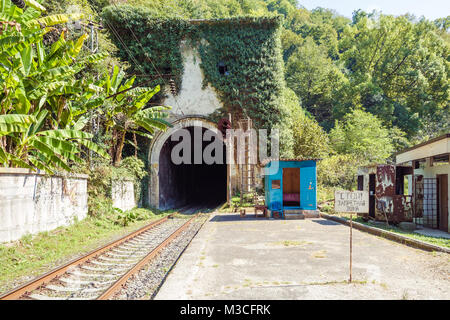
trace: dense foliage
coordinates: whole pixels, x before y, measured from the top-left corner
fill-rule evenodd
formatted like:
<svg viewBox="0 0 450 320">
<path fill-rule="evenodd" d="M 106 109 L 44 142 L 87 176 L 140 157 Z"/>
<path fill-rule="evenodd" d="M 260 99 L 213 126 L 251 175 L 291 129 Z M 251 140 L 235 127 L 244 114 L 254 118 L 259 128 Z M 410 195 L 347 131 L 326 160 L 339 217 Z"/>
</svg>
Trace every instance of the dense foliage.
<svg viewBox="0 0 450 320">
<path fill-rule="evenodd" d="M 102 58 L 102 54 L 91 55 L 77 59 L 86 36 L 81 37 L 75 41 L 66 41 L 64 31 L 60 36 L 49 48 L 44 48 L 43 37 L 54 26 L 80 17 L 76 15 L 56 15 L 40 17 L 42 8 L 35 6 L 30 6 L 23 10 L 7 1 L 2 1 L 0 9 L 2 16 L 2 26 L 0 54 L 0 82 L 1 88 L 0 99 L 1 103 L 0 122 L 0 162 L 7 166 L 15 166 L 41 169 L 51 173 L 57 168 L 70 171 L 67 161 L 79 162 L 83 161 L 78 155 L 82 145 L 106 157 L 106 152 L 90 141 L 92 135 L 81 130 L 83 126 L 83 115 L 90 109 L 99 105 L 94 97 L 97 90 L 89 79 L 77 79 L 76 75 L 82 71 L 88 63 L 94 63 Z"/>
<path fill-rule="evenodd" d="M 128 6 L 121 6 L 114 3 L 104 11 L 103 16 L 117 26 L 126 21 L 132 25 L 134 30 L 145 29 L 150 34 L 139 38 L 146 51 L 136 43 L 126 43 L 133 53 L 150 55 L 154 61 L 160 50 L 167 50 L 164 62 L 154 68 L 145 63 L 153 75 L 158 70 L 170 70 L 178 82 L 182 71 L 178 42 L 182 39 L 199 37 L 208 40 L 199 45 L 206 80 L 222 93 L 221 100 L 234 111 L 241 110 L 265 121 L 268 126 L 281 129 L 281 156 L 325 157 L 322 167 L 339 174 L 335 178 L 321 179 L 330 185 L 350 185 L 344 176 L 356 167 L 373 161 L 382 162 L 392 157 L 393 153 L 413 144 L 431 138 L 448 131 L 450 127 L 449 108 L 449 54 L 448 17 L 432 21 L 407 15 L 396 17 L 356 10 L 351 20 L 329 9 L 319 8 L 310 11 L 303 8 L 294 1 L 283 0 L 209 1 L 136 0 L 127 2 Z M 261 20 L 274 14 L 282 15 L 281 37 L 282 55 L 285 65 L 284 77 L 289 90 L 276 77 L 267 81 L 257 76 L 257 69 L 267 71 L 264 67 L 245 63 L 255 57 L 250 38 L 260 39 L 267 31 L 254 26 L 255 34 L 243 27 L 242 32 L 234 33 L 227 32 L 227 23 L 231 17 L 251 16 Z M 267 92 L 267 83 L 280 88 L 272 105 L 260 105 L 255 111 L 253 100 L 275 92 Z M 187 19 L 219 19 L 225 23 L 204 24 L 203 29 L 183 24 Z M 223 62 L 230 70 L 226 78 L 217 73 L 217 62 Z M 250 88 L 258 88 L 257 93 L 252 93 L 249 99 L 244 99 L 242 94 L 248 83 Z M 150 38 L 161 42 L 155 50 L 148 49 Z M 131 41 L 127 35 L 128 29 L 121 25 L 123 39 Z M 141 15 L 139 6 L 146 6 L 145 19 Z M 122 57 L 126 58 L 125 49 L 121 47 Z M 146 23 L 136 23 L 138 17 Z M 249 85 L 248 79 L 258 79 Z M 272 118 L 280 118 L 278 122 L 271 122 Z M 139 61 L 146 61 L 143 55 Z"/>
<path fill-rule="evenodd" d="M 337 121 L 335 126 L 330 133 L 330 139 L 335 151 L 342 154 L 351 154 L 360 159 L 364 159 L 369 163 L 382 162 L 390 156 L 393 150 L 393 145 L 389 130 L 383 126 L 380 120 L 371 114 L 360 110 L 354 110 L 353 112 L 346 115 L 342 122 Z"/>
<path fill-rule="evenodd" d="M 101 216 L 106 215 L 113 210 L 112 195 L 112 181 L 119 183 L 123 181 L 133 181 L 135 192 L 135 198 L 138 203 L 141 199 L 141 180 L 148 175 L 143 161 L 133 156 L 124 158 L 118 167 L 111 166 L 108 161 L 99 162 L 93 171 L 86 167 L 79 167 L 77 172 L 88 174 L 90 183 L 88 185 L 88 202 L 89 214 L 92 216 Z"/>
<path fill-rule="evenodd" d="M 88 67 L 96 65 L 106 57 L 106 52 L 92 54 L 83 50 L 83 44 L 88 36 L 84 34 L 72 40 L 66 36 L 67 30 L 53 27 L 69 22 L 81 19 L 82 14 L 57 14 L 40 17 L 45 8 L 32 1 L 27 1 L 24 10 L 5 0 L 0 3 L 1 20 L 0 49 L 0 109 L 0 161 L 4 166 L 21 167 L 44 170 L 49 173 L 59 170 L 71 171 L 71 166 L 75 163 L 83 163 L 85 158 L 90 158 L 91 150 L 104 157 L 108 157 L 106 150 L 92 141 L 94 135 L 89 132 L 91 120 L 100 120 L 103 127 L 111 127 L 122 133 L 117 137 L 112 137 L 109 144 L 119 144 L 114 154 L 114 164 L 119 165 L 124 139 L 120 138 L 127 132 L 141 127 L 152 134 L 154 128 L 163 129 L 168 125 L 163 119 L 166 108 L 160 107 L 143 108 L 159 88 L 131 88 L 134 78 L 123 81 L 124 75 L 115 68 L 111 77 L 107 72 L 102 76 Z M 44 37 L 51 32 L 60 32 L 56 40 L 47 44 Z"/>
<path fill-rule="evenodd" d="M 25 1 L 25 10 L 9 7 L 10 0 L 2 1 L 1 48 L 0 76 L 2 111 L 0 122 L 1 148 L 0 161 L 5 165 L 31 165 L 49 169 L 51 162 L 62 168 L 85 156 L 79 153 L 89 147 L 99 151 L 108 150 L 117 166 L 122 155 L 123 143 L 128 142 L 135 146 L 135 153 L 144 159 L 146 151 L 139 147 L 135 135 L 140 134 L 147 139 L 152 131 L 136 122 L 135 112 L 127 113 L 125 100 L 137 97 L 135 92 L 125 99 L 105 99 L 133 83 L 145 85 L 155 100 L 162 98 L 164 91 L 152 90 L 159 85 L 163 88 L 171 77 L 179 90 L 183 66 L 180 43 L 184 39 L 198 47 L 207 83 L 216 88 L 228 112 L 252 116 L 259 127 L 280 128 L 282 156 L 320 157 L 324 159 L 319 168 L 319 177 L 323 184 L 331 186 L 352 187 L 354 168 L 372 161 L 385 162 L 397 150 L 450 131 L 449 92 L 449 17 L 430 21 L 407 14 L 397 17 L 357 10 L 351 20 L 327 9 L 319 8 L 310 11 L 302 7 L 294 0 L 62 0 Z M 102 22 L 107 31 L 99 34 L 99 53 L 90 58 L 91 53 L 82 46 L 87 36 L 72 30 L 68 15 L 45 19 L 46 28 L 35 22 L 41 12 L 39 2 L 48 9 L 49 14 L 83 14 L 95 22 Z M 123 68 L 128 78 L 105 90 L 108 77 L 112 79 Z M 190 23 L 188 19 L 210 19 L 208 23 Z M 218 73 L 218 64 L 227 66 L 226 74 Z M 18 40 L 22 41 L 15 52 L 7 53 Z M 40 131 L 58 130 L 50 137 Z M 37 146 L 40 142 L 46 145 L 44 154 Z M 53 68 L 63 72 L 44 73 Z M 162 119 L 156 109 L 153 118 Z M 98 147 L 92 145 L 90 132 Z"/>
<path fill-rule="evenodd" d="M 205 0 L 201 1 L 188 0 L 182 1 L 161 0 L 155 1 L 138 0 L 126 2 L 134 6 L 141 5 L 149 8 L 147 15 L 156 18 L 174 18 L 205 19 L 226 18 L 242 15 L 264 16 L 272 13 L 281 14 L 284 18 L 281 38 L 286 69 L 285 76 L 289 87 L 294 90 L 302 104 L 328 132 L 334 126 L 335 120 L 339 120 L 356 107 L 376 115 L 389 128 L 397 127 L 408 135 L 412 142 L 429 138 L 449 129 L 449 85 L 448 81 L 449 61 L 448 17 L 433 22 L 408 15 L 398 17 L 388 16 L 373 12 L 355 11 L 353 19 L 346 18 L 331 10 L 320 8 L 309 11 L 297 5 L 296 1 L 279 0 L 243 1 L 231 0 L 218 2 Z M 114 4 L 106 11 L 123 11 Z M 429 131 L 432 126 L 439 128 L 433 133 Z M 127 18 L 134 20 L 127 12 Z"/>
<path fill-rule="evenodd" d="M 216 88 L 225 107 L 224 112 L 230 112 L 239 116 L 251 115 L 258 127 L 270 128 L 284 118 L 279 108 L 281 92 L 284 86 L 281 46 L 279 35 L 279 20 L 275 18 L 233 18 L 209 21 L 205 23 L 194 24 L 182 19 L 154 19 L 151 10 L 124 5 L 122 6 L 111 6 L 104 9 L 103 15 L 106 25 L 112 32 L 116 42 L 125 44 L 119 51 L 121 56 L 131 62 L 136 62 L 128 71 L 134 73 L 141 71 L 150 76 L 161 74 L 171 74 L 179 87 L 183 68 L 180 45 L 182 39 L 196 43 L 201 59 L 201 66 L 205 74 L 205 81 Z M 220 74 L 218 67 L 219 63 L 227 67 L 225 74 Z M 160 78 L 158 84 L 165 84 Z"/>
</svg>

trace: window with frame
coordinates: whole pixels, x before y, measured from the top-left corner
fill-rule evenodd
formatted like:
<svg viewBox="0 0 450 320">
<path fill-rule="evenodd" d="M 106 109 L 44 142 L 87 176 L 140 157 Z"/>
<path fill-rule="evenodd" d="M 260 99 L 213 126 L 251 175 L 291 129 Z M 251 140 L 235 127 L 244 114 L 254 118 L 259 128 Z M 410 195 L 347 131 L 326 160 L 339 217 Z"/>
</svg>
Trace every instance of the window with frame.
<svg viewBox="0 0 450 320">
<path fill-rule="evenodd" d="M 270 188 L 275 189 L 281 189 L 281 180 L 272 180 L 272 187 Z"/>
</svg>

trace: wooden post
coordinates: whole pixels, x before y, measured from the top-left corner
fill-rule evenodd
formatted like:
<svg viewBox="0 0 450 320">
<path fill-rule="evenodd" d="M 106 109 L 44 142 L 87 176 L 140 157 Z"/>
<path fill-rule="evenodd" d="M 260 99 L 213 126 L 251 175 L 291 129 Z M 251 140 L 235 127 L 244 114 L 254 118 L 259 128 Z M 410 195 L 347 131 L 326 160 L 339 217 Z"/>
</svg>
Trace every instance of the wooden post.
<svg viewBox="0 0 450 320">
<path fill-rule="evenodd" d="M 350 213 L 350 272 L 349 283 L 353 282 L 352 281 L 352 227 L 353 213 Z"/>
</svg>

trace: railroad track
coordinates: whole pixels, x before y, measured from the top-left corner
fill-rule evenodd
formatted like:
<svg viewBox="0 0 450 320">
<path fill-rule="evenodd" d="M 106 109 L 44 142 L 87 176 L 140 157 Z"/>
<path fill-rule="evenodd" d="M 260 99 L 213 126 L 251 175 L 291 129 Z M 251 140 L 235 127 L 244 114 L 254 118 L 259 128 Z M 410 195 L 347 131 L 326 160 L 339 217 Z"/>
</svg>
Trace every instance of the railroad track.
<svg viewBox="0 0 450 320">
<path fill-rule="evenodd" d="M 130 234 L 92 251 L 85 255 L 69 262 L 35 279 L 0 296 L 0 300 L 30 299 L 35 300 L 91 300 L 95 299 L 104 300 L 108 299 L 121 289 L 128 279 L 145 265 L 184 230 L 185 230 L 198 215 L 198 214 L 189 219 L 175 219 L 173 215 L 167 216 L 155 221 L 144 227 Z"/>
</svg>

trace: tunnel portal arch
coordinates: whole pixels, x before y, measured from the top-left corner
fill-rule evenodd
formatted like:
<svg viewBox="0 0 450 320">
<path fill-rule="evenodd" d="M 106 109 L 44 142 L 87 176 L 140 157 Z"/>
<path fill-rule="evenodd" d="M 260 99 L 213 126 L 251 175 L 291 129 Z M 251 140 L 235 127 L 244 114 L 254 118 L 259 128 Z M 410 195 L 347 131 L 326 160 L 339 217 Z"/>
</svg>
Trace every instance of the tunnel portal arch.
<svg viewBox="0 0 450 320">
<path fill-rule="evenodd" d="M 162 161 L 166 161 L 161 152 L 166 152 L 167 144 L 172 134 L 181 129 L 186 129 L 194 127 L 200 127 L 204 130 L 213 130 L 216 134 L 221 135 L 217 128 L 217 125 L 204 117 L 200 116 L 187 116 L 171 122 L 172 126 L 165 131 L 161 131 L 156 134 L 149 147 L 149 175 L 150 175 L 148 188 L 149 196 L 149 202 L 150 206 L 162 209 L 168 209 L 172 206 L 163 199 L 168 195 L 164 195 L 164 188 L 160 184 L 166 177 L 160 178 L 160 169 L 165 171 L 165 163 L 159 163 Z M 224 200 L 225 202 L 227 199 L 227 188 L 229 176 L 229 170 L 225 162 L 219 170 L 225 170 L 220 173 L 222 182 L 217 180 L 218 192 L 223 192 Z M 226 152 L 226 148 L 224 144 L 224 153 Z M 201 181 L 197 181 L 197 183 L 201 183 Z M 161 196 L 163 196 L 162 202 L 161 200 Z M 177 183 L 175 180 L 173 183 Z"/>
</svg>

